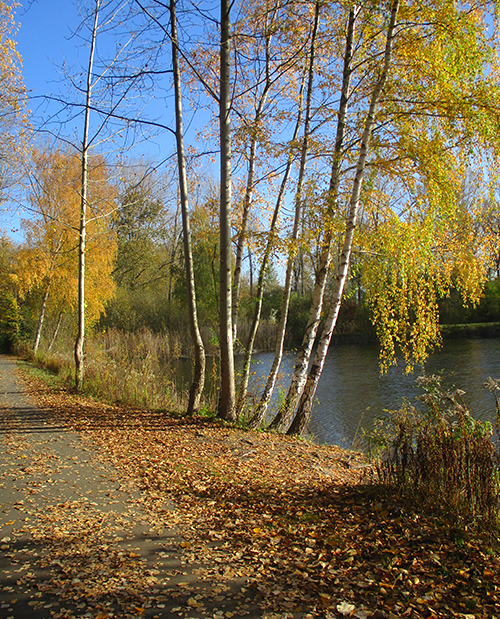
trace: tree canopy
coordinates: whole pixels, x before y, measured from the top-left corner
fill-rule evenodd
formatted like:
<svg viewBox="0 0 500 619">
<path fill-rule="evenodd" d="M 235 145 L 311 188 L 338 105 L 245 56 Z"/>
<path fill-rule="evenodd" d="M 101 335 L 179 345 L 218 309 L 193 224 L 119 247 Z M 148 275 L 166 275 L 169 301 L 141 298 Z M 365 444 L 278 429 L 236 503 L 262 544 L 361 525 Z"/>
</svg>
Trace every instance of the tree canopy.
<svg viewBox="0 0 500 619">
<path fill-rule="evenodd" d="M 8 0 L 0 2 L 0 164 L 0 202 L 6 199 L 5 191 L 13 184 L 20 164 L 21 157 L 24 153 L 28 125 L 25 107 L 26 101 L 26 91 L 21 70 L 21 59 L 16 47 L 15 37 L 17 30 L 17 25 L 14 19 L 14 11 L 18 4 L 14 1 Z"/>
<path fill-rule="evenodd" d="M 43 298 L 47 293 L 47 308 L 53 312 L 75 313 L 77 307 L 78 291 L 78 226 L 81 174 L 78 154 L 70 151 L 45 149 L 33 152 L 33 166 L 30 194 L 31 218 L 22 220 L 26 241 L 18 253 L 15 277 L 21 297 L 38 290 Z M 115 234 L 109 227 L 106 216 L 115 206 L 116 189 L 110 184 L 106 165 L 102 157 L 96 156 L 90 161 L 89 223 L 87 253 L 87 278 L 86 313 L 88 322 L 93 325 L 104 310 L 106 302 L 113 296 L 115 287 L 111 274 L 113 269 L 116 250 Z"/>
</svg>

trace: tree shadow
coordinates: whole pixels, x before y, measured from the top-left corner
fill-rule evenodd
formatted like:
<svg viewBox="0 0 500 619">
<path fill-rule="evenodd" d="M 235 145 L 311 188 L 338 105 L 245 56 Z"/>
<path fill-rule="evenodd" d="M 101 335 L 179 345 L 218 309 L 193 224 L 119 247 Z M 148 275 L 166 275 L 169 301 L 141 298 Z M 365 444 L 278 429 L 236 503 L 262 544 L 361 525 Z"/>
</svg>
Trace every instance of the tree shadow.
<svg viewBox="0 0 500 619">
<path fill-rule="evenodd" d="M 20 405 L 18 406 L 0 406 L 0 434 L 9 434 L 15 432 L 20 434 L 62 432 L 68 431 L 67 425 L 59 422 L 46 410 L 34 406 Z"/>
</svg>

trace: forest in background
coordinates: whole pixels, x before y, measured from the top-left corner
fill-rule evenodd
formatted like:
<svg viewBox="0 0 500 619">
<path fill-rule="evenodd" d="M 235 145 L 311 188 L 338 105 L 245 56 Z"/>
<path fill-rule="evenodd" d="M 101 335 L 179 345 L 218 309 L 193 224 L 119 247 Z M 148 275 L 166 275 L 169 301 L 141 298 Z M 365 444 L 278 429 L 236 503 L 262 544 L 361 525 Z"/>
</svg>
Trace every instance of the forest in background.
<svg viewBox="0 0 500 619">
<path fill-rule="evenodd" d="M 76 81 L 68 69 L 68 91 L 47 95 L 54 111 L 42 121 L 30 113 L 15 45 L 14 4 L 2 3 L 1 64 L 4 115 L 1 120 L 3 201 L 11 209 L 19 203 L 28 215 L 22 220 L 24 243 L 16 245 L 4 234 L 0 248 L 0 330 L 3 347 L 22 346 L 85 389 L 115 400 L 160 407 L 187 407 L 190 412 L 211 408 L 230 421 L 243 417 L 255 427 L 264 420 L 285 347 L 297 349 L 296 369 L 273 426 L 297 435 L 305 429 L 331 336 L 378 337 L 383 368 L 401 355 L 409 367 L 423 359 L 440 340 L 439 324 L 500 322 L 500 216 L 498 205 L 499 70 L 496 4 L 488 1 L 457 4 L 453 2 L 275 2 L 197 7 L 163 2 L 130 3 L 99 0 L 82 4 L 81 37 L 89 60 Z M 275 362 L 263 394 L 247 396 L 252 351 L 275 350 Z M 176 392 L 167 368 L 180 355 L 194 358 L 194 383 L 189 395 Z M 172 136 L 172 145 L 161 163 L 141 154 L 141 142 L 160 132 Z M 209 400 L 202 396 L 206 354 L 220 359 L 211 369 L 221 390 Z M 183 116 L 198 118 L 196 136 L 187 145 Z M 233 351 L 245 354 L 242 375 L 234 375 Z M 147 104 L 159 94 L 166 108 L 163 118 Z M 64 130 L 77 119 L 81 134 L 70 137 Z"/>
</svg>

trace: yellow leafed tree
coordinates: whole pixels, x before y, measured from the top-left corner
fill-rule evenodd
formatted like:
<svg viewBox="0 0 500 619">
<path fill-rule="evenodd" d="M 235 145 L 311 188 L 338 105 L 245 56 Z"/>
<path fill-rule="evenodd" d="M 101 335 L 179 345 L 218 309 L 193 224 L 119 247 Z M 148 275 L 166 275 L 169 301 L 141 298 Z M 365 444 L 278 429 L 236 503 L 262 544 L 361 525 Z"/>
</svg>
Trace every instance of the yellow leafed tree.
<svg viewBox="0 0 500 619">
<path fill-rule="evenodd" d="M 14 10 L 18 5 L 14 2 L 0 2 L 0 202 L 6 189 L 11 185 L 20 155 L 23 151 L 24 139 L 24 133 L 28 126 L 24 112 L 26 99 L 24 84 L 21 73 L 21 59 L 15 44 L 16 25 L 14 19 Z"/>
<path fill-rule="evenodd" d="M 80 207 L 81 163 L 78 153 L 47 149 L 34 152 L 30 202 L 34 217 L 21 223 L 27 240 L 19 253 L 15 277 L 21 296 L 36 290 L 41 294 L 40 312 L 34 347 L 35 354 L 38 348 L 46 311 L 75 313 L 78 301 L 78 233 Z M 109 215 L 115 207 L 116 188 L 109 183 L 107 167 L 101 155 L 90 158 L 89 173 L 89 208 L 88 237 L 86 251 L 86 320 L 90 325 L 96 322 L 106 303 L 114 294 L 115 286 L 111 275 L 116 251 L 115 233 L 109 226 Z"/>
</svg>

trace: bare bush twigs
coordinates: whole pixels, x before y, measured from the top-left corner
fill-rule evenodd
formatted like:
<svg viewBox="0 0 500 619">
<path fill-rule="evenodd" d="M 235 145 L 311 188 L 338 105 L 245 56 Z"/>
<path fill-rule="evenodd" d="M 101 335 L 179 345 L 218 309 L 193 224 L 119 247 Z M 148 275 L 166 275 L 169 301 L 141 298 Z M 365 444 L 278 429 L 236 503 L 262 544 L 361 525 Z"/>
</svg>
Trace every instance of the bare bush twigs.
<svg viewBox="0 0 500 619">
<path fill-rule="evenodd" d="M 405 496 L 418 500 L 420 504 L 444 513 L 462 526 L 483 529 L 497 528 L 499 524 L 500 491 L 499 454 L 492 438 L 494 429 L 490 423 L 474 419 L 462 401 L 463 392 L 459 390 L 449 391 L 444 390 L 439 376 L 420 377 L 418 383 L 426 392 L 419 399 L 426 405 L 422 410 L 406 402 L 398 411 L 390 411 L 389 417 L 380 421 L 371 438 L 372 450 L 376 455 L 378 473 L 381 481 L 394 486 Z"/>
</svg>

